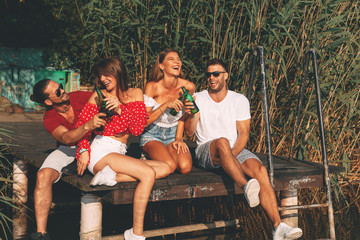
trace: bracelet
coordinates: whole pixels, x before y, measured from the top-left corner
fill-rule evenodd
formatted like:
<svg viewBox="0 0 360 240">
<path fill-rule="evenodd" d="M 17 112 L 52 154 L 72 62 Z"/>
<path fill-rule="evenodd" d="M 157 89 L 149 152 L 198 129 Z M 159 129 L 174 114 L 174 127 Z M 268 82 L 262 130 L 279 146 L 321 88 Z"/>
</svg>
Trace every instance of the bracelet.
<svg viewBox="0 0 360 240">
<path fill-rule="evenodd" d="M 164 113 L 164 112 L 161 108 L 160 106 L 159 108 L 162 113 Z"/>
<path fill-rule="evenodd" d="M 88 151 L 86 148 L 83 148 L 79 150 L 79 154 L 84 153 L 82 152 Z"/>
</svg>

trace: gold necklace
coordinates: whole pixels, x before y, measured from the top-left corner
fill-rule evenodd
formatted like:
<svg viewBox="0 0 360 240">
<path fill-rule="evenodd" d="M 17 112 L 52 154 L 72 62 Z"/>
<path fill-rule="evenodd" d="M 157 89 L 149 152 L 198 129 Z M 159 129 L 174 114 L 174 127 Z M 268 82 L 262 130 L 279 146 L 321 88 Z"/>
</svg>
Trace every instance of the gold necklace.
<svg viewBox="0 0 360 240">
<path fill-rule="evenodd" d="M 70 105 L 67 105 L 64 111 L 61 112 L 64 113 L 68 112 L 68 111 L 70 107 Z"/>
</svg>

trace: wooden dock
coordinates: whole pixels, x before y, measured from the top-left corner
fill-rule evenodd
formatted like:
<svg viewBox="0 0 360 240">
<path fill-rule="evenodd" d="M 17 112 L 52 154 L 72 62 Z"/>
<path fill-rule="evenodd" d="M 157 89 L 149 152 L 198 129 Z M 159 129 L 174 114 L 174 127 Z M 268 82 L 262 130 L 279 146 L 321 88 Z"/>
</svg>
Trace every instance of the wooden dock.
<svg viewBox="0 0 360 240">
<path fill-rule="evenodd" d="M 243 194 L 242 189 L 237 186 L 228 176 L 221 171 L 217 173 L 209 172 L 193 167 L 192 171 L 186 176 L 176 173 L 162 179 L 156 180 L 149 201 L 155 202 L 160 201 L 195 198 L 219 196 L 231 194 Z M 12 122 L 0 121 L 0 125 L 15 132 L 17 137 L 7 142 L 18 145 L 13 147 L 15 158 L 39 168 L 46 157 L 50 152 L 56 148 L 55 140 L 46 131 L 43 126 L 42 121 L 13 121 Z M 275 190 L 288 191 L 297 193 L 297 188 L 311 188 L 324 186 L 323 168 L 322 164 L 296 160 L 290 162 L 285 158 L 274 156 L 273 160 L 274 170 L 274 184 Z M 109 202 L 113 204 L 127 204 L 132 202 L 136 182 L 124 183 L 119 183 L 113 187 L 100 186 L 91 188 L 89 184 L 93 176 L 87 171 L 83 177 L 79 177 L 75 174 L 76 166 L 77 165 L 73 164 L 65 169 L 62 180 L 83 192 L 82 207 L 81 206 L 82 216 L 86 216 L 86 209 L 83 205 L 96 202 L 101 204 L 101 199 Z M 128 154 L 135 157 L 139 157 L 140 155 L 137 138 L 131 138 L 128 145 Z M 85 219 L 81 219 L 80 233 L 81 239 L 90 239 L 85 226 L 89 224 Z M 344 171 L 343 167 L 329 166 L 330 173 L 339 173 Z M 257 154 L 266 167 L 267 165 L 266 154 Z M 101 240 L 101 227 L 100 229 L 100 238 Z M 192 142 L 191 146 L 195 146 Z M 295 197 L 297 202 L 297 194 Z"/>
</svg>

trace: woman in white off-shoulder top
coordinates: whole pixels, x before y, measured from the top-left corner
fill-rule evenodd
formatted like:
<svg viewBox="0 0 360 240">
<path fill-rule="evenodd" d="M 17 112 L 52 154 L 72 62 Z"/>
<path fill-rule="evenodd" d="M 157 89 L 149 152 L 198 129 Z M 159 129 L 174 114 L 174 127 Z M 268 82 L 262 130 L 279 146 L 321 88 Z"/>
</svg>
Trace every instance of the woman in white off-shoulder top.
<svg viewBox="0 0 360 240">
<path fill-rule="evenodd" d="M 195 85 L 191 82 L 182 78 L 182 73 L 181 68 L 182 64 L 178 52 L 173 49 L 167 49 L 160 52 L 155 64 L 150 80 L 146 83 L 144 100 L 149 116 L 146 127 L 140 139 L 140 145 L 145 153 L 152 159 L 164 161 L 169 164 L 172 171 L 178 170 L 181 174 L 186 174 L 191 171 L 192 161 L 188 146 L 183 142 L 184 124 L 185 114 L 183 108 L 183 103 L 179 99 L 179 93 L 182 93 L 181 87 L 183 86 L 188 89 L 190 94 L 193 94 L 195 90 Z M 176 117 L 169 113 L 173 107 L 177 112 Z"/>
</svg>

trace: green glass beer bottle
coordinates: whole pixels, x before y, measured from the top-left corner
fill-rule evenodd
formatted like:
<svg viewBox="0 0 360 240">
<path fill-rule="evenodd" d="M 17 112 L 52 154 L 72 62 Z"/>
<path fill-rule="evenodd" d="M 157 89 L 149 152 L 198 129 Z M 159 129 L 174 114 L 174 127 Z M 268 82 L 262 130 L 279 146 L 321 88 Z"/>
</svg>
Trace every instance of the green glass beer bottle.
<svg viewBox="0 0 360 240">
<path fill-rule="evenodd" d="M 110 117 L 113 116 L 113 112 L 109 110 L 106 108 L 106 104 L 105 97 L 101 91 L 98 87 L 99 86 L 95 85 L 95 89 L 97 93 L 98 99 L 100 104 L 100 108 L 99 112 L 102 113 L 106 113 L 106 117 Z M 96 131 L 101 132 L 104 130 L 104 126 L 103 126 L 96 128 Z M 103 116 L 102 118 L 104 118 Z"/>
<path fill-rule="evenodd" d="M 187 99 L 191 102 L 193 103 L 194 108 L 190 111 L 194 114 L 200 111 L 198 107 L 193 99 L 193 97 L 189 94 L 189 90 L 187 90 L 183 85 L 181 88 L 183 92 L 183 94 L 179 93 L 180 95 L 179 100 L 183 102 Z M 174 116 L 178 113 L 176 111 L 173 107 L 170 111 L 170 114 Z"/>
<path fill-rule="evenodd" d="M 187 93 L 184 100 L 185 101 L 186 99 L 193 103 L 193 107 L 195 107 L 191 109 L 191 112 L 194 114 L 200 111 L 199 110 L 199 109 L 195 102 L 193 98 L 189 92 L 185 87 L 182 87 L 183 92 L 185 89 L 187 92 Z"/>
<path fill-rule="evenodd" d="M 187 93 L 188 95 L 188 90 L 184 87 L 182 87 L 183 93 L 181 93 L 183 94 L 179 93 L 180 97 L 179 96 L 179 101 L 183 101 L 181 102 L 185 101 L 186 97 Z M 170 110 L 170 114 L 174 116 L 178 115 L 177 114 L 177 111 L 173 108 Z"/>
</svg>

